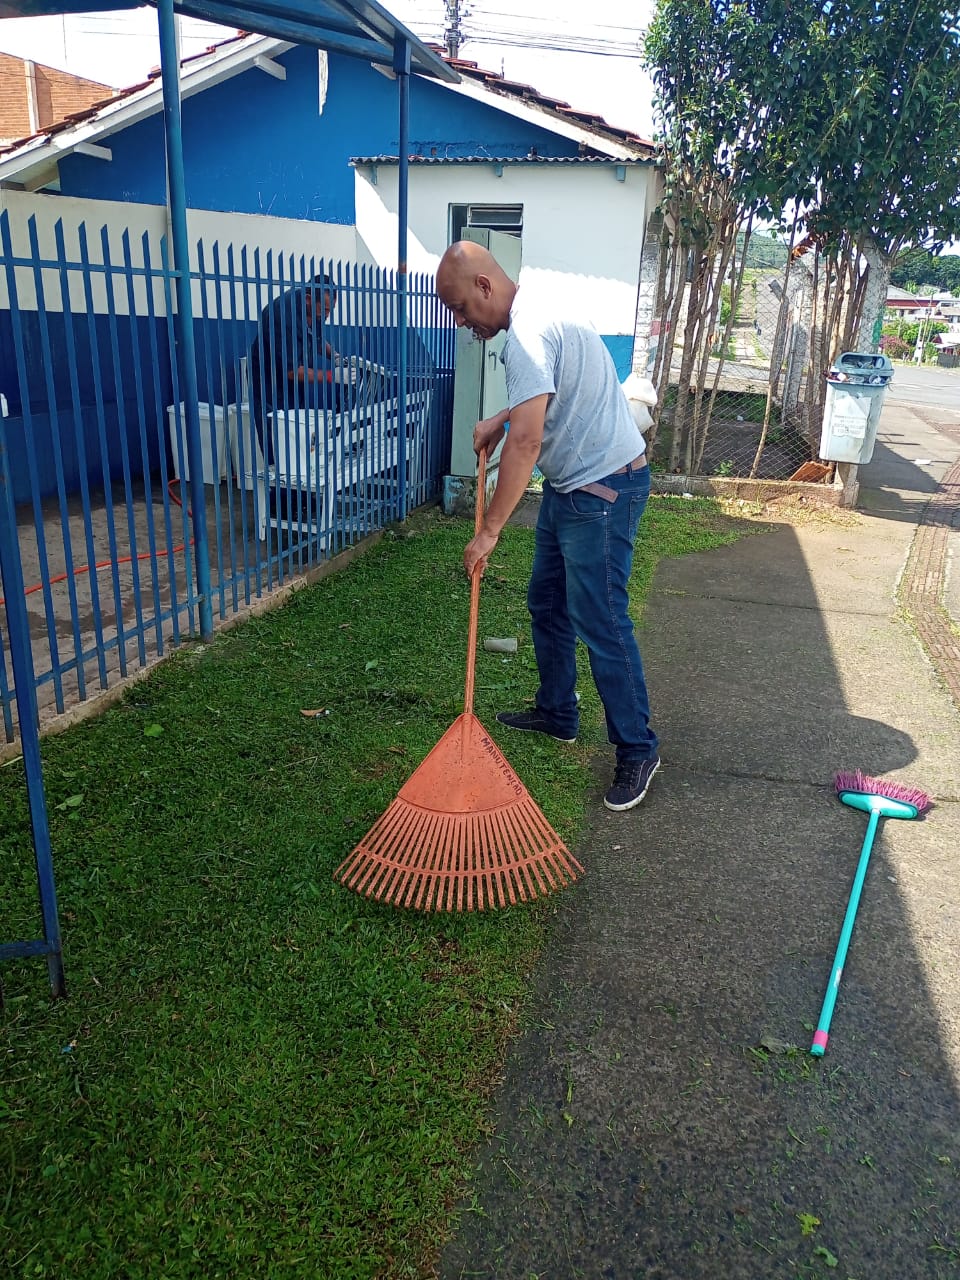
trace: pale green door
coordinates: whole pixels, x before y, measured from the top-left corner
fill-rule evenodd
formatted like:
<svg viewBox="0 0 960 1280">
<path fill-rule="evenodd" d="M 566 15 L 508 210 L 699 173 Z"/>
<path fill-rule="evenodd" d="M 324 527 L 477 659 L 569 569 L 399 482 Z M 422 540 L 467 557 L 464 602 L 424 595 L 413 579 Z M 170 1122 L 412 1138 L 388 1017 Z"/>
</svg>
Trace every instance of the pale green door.
<svg viewBox="0 0 960 1280">
<path fill-rule="evenodd" d="M 487 342 L 477 342 L 470 331 L 462 329 L 457 333 L 457 344 L 450 474 L 471 477 L 476 476 L 476 460 L 472 445 L 473 430 L 478 420 L 498 412 L 507 406 L 506 387 L 503 367 L 499 358 L 506 335 L 503 331 Z M 485 229 L 469 228 L 463 232 L 463 238 L 476 242 L 489 250 L 514 282 L 518 281 L 521 267 L 521 242 L 519 237 Z"/>
</svg>

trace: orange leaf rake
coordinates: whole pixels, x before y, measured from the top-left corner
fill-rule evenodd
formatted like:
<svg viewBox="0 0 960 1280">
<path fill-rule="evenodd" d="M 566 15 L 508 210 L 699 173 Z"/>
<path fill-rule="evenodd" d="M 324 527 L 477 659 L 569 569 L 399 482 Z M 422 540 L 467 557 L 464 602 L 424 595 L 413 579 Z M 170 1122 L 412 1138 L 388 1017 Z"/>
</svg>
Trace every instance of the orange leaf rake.
<svg viewBox="0 0 960 1280">
<path fill-rule="evenodd" d="M 474 683 L 481 574 L 479 568 L 472 575 L 464 703 L 464 710 L 400 790 L 393 802 L 337 870 L 334 877 L 349 888 L 380 901 L 424 911 L 469 911 L 500 907 L 534 899 L 574 881 L 583 868 L 570 853 L 473 712 Z M 478 471 L 475 528 L 479 531 L 483 516 L 486 456 L 481 452 Z"/>
</svg>

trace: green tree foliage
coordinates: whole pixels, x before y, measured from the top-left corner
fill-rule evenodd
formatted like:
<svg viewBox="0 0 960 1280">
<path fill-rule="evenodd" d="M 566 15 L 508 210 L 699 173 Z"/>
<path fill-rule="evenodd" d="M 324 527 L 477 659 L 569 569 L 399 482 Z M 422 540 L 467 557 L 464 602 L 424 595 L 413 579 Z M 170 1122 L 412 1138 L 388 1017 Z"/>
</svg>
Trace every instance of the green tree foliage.
<svg viewBox="0 0 960 1280">
<path fill-rule="evenodd" d="M 816 205 L 808 212 L 811 229 L 824 234 L 854 232 L 873 240 L 885 254 L 896 253 L 903 244 L 926 243 L 940 247 L 960 230 L 960 154 L 956 132 L 960 103 L 960 49 L 957 8 L 940 0 L 913 0 L 893 6 L 881 0 L 859 0 L 838 4 L 831 3 L 813 5 L 822 12 L 817 21 L 832 38 L 835 54 L 822 65 L 822 93 L 831 128 L 818 148 Z"/>
<path fill-rule="evenodd" d="M 900 318 L 885 323 L 883 327 L 883 334 L 898 338 L 908 345 L 912 352 L 916 345 L 919 334 L 922 328 L 924 340 L 928 341 L 938 334 L 946 332 L 951 328 L 947 322 L 926 317 L 919 321 Z"/>
<path fill-rule="evenodd" d="M 705 326 L 713 338 L 716 311 L 707 278 L 726 279 L 731 258 L 736 262 L 736 234 L 746 223 L 779 219 L 789 247 L 796 237 L 814 248 L 814 293 L 817 312 L 810 383 L 819 386 L 823 369 L 839 345 L 869 348 L 877 341 L 892 262 L 904 245 L 939 247 L 960 235 L 960 7 L 957 0 L 673 0 L 659 0 L 645 43 L 647 65 L 657 89 L 666 178 L 665 214 L 686 262 L 686 274 L 674 273 L 674 294 L 690 281 L 676 414 L 684 430 L 688 381 L 695 388 L 693 434 L 703 436 L 699 416 L 708 364 L 690 350 L 700 336 L 690 317 L 693 308 L 709 314 Z"/>
<path fill-rule="evenodd" d="M 897 257 L 891 273 L 891 284 L 914 293 L 926 289 L 932 291 L 949 291 L 955 296 L 960 296 L 960 255 L 954 254 L 937 255 L 925 249 L 914 247 L 903 250 Z"/>
<path fill-rule="evenodd" d="M 955 0 L 908 0 L 903 5 L 877 0 L 660 0 L 645 43 L 647 62 L 659 92 L 663 137 L 668 156 L 668 196 L 680 203 L 705 183 L 725 190 L 743 210 L 778 218 L 789 205 L 799 206 L 807 230 L 822 235 L 850 233 L 874 240 L 886 254 L 912 242 L 941 246 L 960 231 L 960 38 L 960 13 Z M 681 213 L 692 230 L 707 213 L 690 199 Z"/>
</svg>

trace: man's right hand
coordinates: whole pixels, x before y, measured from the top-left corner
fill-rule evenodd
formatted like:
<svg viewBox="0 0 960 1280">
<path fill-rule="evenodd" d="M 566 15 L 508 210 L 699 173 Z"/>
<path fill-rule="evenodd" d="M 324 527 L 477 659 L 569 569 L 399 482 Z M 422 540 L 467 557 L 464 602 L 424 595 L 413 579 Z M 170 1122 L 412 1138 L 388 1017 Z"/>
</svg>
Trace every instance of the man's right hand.
<svg viewBox="0 0 960 1280">
<path fill-rule="evenodd" d="M 500 535 L 490 533 L 482 528 L 469 543 L 465 549 L 463 558 L 464 568 L 469 579 L 478 567 L 482 576 L 485 570 L 489 556 L 496 546 Z"/>
<path fill-rule="evenodd" d="M 502 411 L 494 416 L 478 421 L 474 429 L 473 438 L 473 450 L 478 455 L 485 448 L 489 456 L 505 436 L 505 425 L 508 418 L 508 411 Z"/>
</svg>

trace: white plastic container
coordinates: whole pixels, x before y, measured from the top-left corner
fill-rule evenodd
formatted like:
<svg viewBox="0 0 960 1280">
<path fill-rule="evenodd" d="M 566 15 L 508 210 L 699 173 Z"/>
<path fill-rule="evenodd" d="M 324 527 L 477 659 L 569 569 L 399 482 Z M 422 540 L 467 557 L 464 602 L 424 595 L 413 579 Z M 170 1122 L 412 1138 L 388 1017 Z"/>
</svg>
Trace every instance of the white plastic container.
<svg viewBox="0 0 960 1280">
<path fill-rule="evenodd" d="M 205 484 L 215 484 L 230 474 L 230 448 L 227 431 L 227 416 L 231 407 L 212 405 L 213 415 L 211 419 L 211 406 L 205 403 L 199 403 L 199 414 L 203 480 Z M 171 450 L 175 477 L 189 483 L 190 476 L 187 450 L 185 408 L 182 401 L 179 406 L 180 440 L 178 445 L 177 407 L 172 405 L 167 408 Z M 216 445 L 216 455 L 214 455 L 214 440 Z"/>
</svg>

